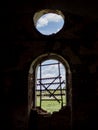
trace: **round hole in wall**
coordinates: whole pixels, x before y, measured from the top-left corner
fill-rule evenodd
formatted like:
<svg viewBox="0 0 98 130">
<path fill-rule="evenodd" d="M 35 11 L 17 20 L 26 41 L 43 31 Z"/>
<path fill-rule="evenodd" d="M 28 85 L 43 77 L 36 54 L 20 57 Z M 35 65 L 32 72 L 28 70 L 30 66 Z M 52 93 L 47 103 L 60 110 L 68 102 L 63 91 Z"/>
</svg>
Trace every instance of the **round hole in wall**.
<svg viewBox="0 0 98 130">
<path fill-rule="evenodd" d="M 62 11 L 55 10 L 57 11 L 51 10 L 46 10 L 48 9 L 44 10 L 43 10 L 36 13 L 35 14 L 33 18 L 35 27 L 37 30 L 38 31 L 42 34 L 44 35 L 48 35 L 46 36 L 58 33 L 63 27 L 64 25 L 64 17 L 62 13 L 60 12 Z"/>
</svg>

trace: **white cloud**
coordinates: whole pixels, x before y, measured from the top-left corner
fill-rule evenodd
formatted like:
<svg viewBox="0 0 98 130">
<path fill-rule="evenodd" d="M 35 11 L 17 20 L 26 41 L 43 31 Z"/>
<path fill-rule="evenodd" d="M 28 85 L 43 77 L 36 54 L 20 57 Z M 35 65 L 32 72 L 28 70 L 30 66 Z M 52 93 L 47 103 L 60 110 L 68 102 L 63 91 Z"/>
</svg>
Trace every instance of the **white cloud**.
<svg viewBox="0 0 98 130">
<path fill-rule="evenodd" d="M 42 78 L 57 77 L 59 74 L 58 69 L 58 65 L 50 65 L 48 66 L 42 66 L 41 70 L 42 74 Z M 65 71 L 64 66 L 61 64 L 60 63 L 61 77 L 61 82 L 64 81 L 65 81 L 66 84 L 66 77 L 65 78 L 66 70 Z M 55 79 L 57 80 L 52 79 L 44 80 L 42 80 L 42 83 L 50 83 L 54 81 L 54 83 L 57 82 L 59 82 L 59 78 Z M 57 63 L 57 61 L 53 60 L 46 60 L 46 61 L 42 63 L 44 64 Z M 58 84 L 54 85 L 53 83 L 53 85 L 51 84 L 49 88 L 54 88 L 58 87 Z M 37 75 L 38 77 L 36 78 L 40 78 L 40 69 L 39 67 Z M 62 84 L 62 88 L 63 87 L 66 85 L 64 84 Z M 45 85 L 46 87 L 49 85 Z M 37 83 L 39 83 L 38 80 Z"/>
<path fill-rule="evenodd" d="M 49 65 L 49 66 L 43 66 L 42 69 L 41 69 L 42 71 L 41 71 L 42 72 L 42 76 L 43 78 L 56 77 L 59 75 L 59 71 L 58 71 L 58 65 Z M 61 76 L 62 78 L 61 79 L 62 81 L 65 80 L 65 73 L 66 73 L 66 70 L 64 69 L 64 66 L 62 64 L 60 64 Z M 47 64 L 47 62 L 49 63 L 53 63 L 55 60 L 52 61 L 52 60 L 49 61 L 48 59 L 46 63 Z M 40 74 L 39 73 L 40 73 L 40 70 L 38 70 L 38 78 Z M 45 62 L 44 63 L 45 64 Z M 64 71 L 65 70 L 65 71 Z"/>
<path fill-rule="evenodd" d="M 44 15 L 38 20 L 37 24 L 37 28 L 43 27 L 48 25 L 49 22 L 59 22 L 63 20 L 61 16 L 56 14 L 50 13 Z"/>
<path fill-rule="evenodd" d="M 59 15 L 51 13 L 49 13 L 45 15 L 44 18 L 45 18 L 49 21 L 47 22 L 60 22 L 62 19 L 63 18 Z"/>
<path fill-rule="evenodd" d="M 58 28 L 56 32 L 59 32 L 60 30 L 60 28 Z"/>
<path fill-rule="evenodd" d="M 37 28 L 43 27 L 48 25 L 48 20 L 45 18 L 41 17 L 38 21 L 37 24 Z"/>
</svg>

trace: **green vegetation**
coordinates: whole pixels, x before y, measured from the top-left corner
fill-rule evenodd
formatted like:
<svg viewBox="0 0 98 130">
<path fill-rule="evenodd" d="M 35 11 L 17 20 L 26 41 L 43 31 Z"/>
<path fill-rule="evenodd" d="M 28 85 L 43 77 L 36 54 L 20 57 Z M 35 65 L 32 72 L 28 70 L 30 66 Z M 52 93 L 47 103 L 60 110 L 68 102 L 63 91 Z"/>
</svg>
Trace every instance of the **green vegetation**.
<svg viewBox="0 0 98 130">
<path fill-rule="evenodd" d="M 51 113 L 55 111 L 59 111 L 61 107 L 61 102 L 62 104 L 61 100 L 60 103 L 56 100 L 51 100 L 55 98 L 52 96 L 51 97 L 44 95 L 47 94 L 45 93 L 50 94 L 48 93 L 45 91 L 43 91 L 45 92 L 41 94 L 43 94 L 42 99 L 50 99 L 46 101 L 46 100 L 41 102 L 42 109 L 46 110 L 46 111 Z M 65 95 L 61 96 L 63 97 L 63 106 L 66 105 L 66 96 Z M 40 96 L 37 96 L 37 106 L 40 106 Z M 58 99 L 59 99 L 62 97 L 60 96 L 54 96 Z M 64 89 L 63 91 L 63 95 L 65 93 Z M 59 94 L 59 92 L 54 93 L 57 94 Z M 39 95 L 39 92 L 36 93 Z"/>
</svg>

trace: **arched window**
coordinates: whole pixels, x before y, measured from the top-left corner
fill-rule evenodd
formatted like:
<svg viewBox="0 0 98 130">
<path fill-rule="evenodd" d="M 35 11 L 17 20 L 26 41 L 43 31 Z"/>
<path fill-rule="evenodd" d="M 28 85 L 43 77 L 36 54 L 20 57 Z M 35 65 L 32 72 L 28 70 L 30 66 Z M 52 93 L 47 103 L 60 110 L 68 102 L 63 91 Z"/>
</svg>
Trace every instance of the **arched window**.
<svg viewBox="0 0 98 130">
<path fill-rule="evenodd" d="M 55 111 L 59 111 L 61 108 L 67 104 L 66 101 L 66 71 L 62 63 L 57 60 L 53 59 L 49 59 L 44 61 L 39 64 L 36 71 L 37 71 L 36 82 L 36 106 L 38 109 L 46 111 L 51 113 Z"/>
<path fill-rule="evenodd" d="M 30 112 L 31 109 L 34 109 L 43 112 L 48 112 L 52 113 L 55 111 L 59 111 L 64 107 L 69 106 L 71 110 L 72 108 L 72 94 L 71 77 L 71 73 L 70 68 L 68 63 L 64 58 L 59 55 L 51 53 L 49 54 L 44 54 L 35 59 L 32 63 L 30 67 L 28 79 L 28 111 Z"/>
</svg>

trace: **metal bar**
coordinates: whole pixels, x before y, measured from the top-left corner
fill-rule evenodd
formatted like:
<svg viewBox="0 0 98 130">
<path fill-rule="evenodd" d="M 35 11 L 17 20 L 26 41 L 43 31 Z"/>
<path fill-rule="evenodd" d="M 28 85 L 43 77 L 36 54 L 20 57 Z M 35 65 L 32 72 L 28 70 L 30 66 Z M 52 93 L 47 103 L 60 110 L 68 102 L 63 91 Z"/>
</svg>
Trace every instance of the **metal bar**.
<svg viewBox="0 0 98 130">
<path fill-rule="evenodd" d="M 58 77 L 60 76 L 57 76 L 57 77 L 55 77 L 43 78 L 40 79 L 40 78 L 36 80 L 43 80 L 54 79 Z M 61 78 L 62 77 L 60 77 L 60 78 Z"/>
<path fill-rule="evenodd" d="M 50 94 L 43 94 L 42 96 L 50 96 Z M 55 94 L 55 96 L 61 96 L 61 94 Z M 62 96 L 66 94 L 64 93 L 62 93 Z M 41 94 L 37 95 L 37 96 L 41 96 L 40 95 Z"/>
<path fill-rule="evenodd" d="M 40 108 L 42 104 L 41 102 L 42 94 L 41 88 L 42 90 L 41 86 L 41 82 L 40 84 Z M 41 81 L 41 62 L 40 64 L 40 83 Z"/>
<path fill-rule="evenodd" d="M 60 103 L 58 99 L 46 88 L 48 87 L 45 87 L 41 82 L 41 86 L 42 84 L 44 88 L 51 94 L 52 94 L 53 97 Z"/>
<path fill-rule="evenodd" d="M 48 89 L 53 82 L 54 84 L 54 81 L 60 76 L 58 76 L 46 87 L 44 87 Z"/>
<path fill-rule="evenodd" d="M 50 91 L 54 91 L 55 89 L 49 89 Z M 47 91 L 44 89 L 41 90 L 42 91 Z M 60 89 L 58 89 L 55 91 L 60 91 Z M 39 90 L 38 88 L 38 90 L 35 91 L 40 91 L 40 88 Z M 65 90 L 67 89 L 62 89 L 62 91 Z"/>
<path fill-rule="evenodd" d="M 56 83 L 51 83 L 54 84 L 61 84 L 58 82 L 54 82 Z M 49 83 L 42 83 L 45 85 L 51 84 Z M 38 86 L 41 84 L 36 84 Z M 62 85 L 64 83 L 65 84 L 63 81 Z"/>
<path fill-rule="evenodd" d="M 57 101 L 54 99 L 42 99 L 42 101 Z M 62 99 L 57 99 L 60 101 Z M 60 103 L 60 102 L 59 101 L 59 103 Z"/>
<path fill-rule="evenodd" d="M 57 91 L 59 87 L 60 87 L 62 86 L 60 85 L 65 82 L 60 82 L 62 83 L 51 93 L 53 94 Z M 61 89 L 62 88 L 59 89 L 60 91 Z M 61 94 L 62 94 L 62 93 L 61 92 Z M 51 98 L 51 95 L 50 96 Z"/>
<path fill-rule="evenodd" d="M 52 63 L 50 64 L 44 64 L 40 66 L 43 66 L 54 65 L 59 64 L 57 63 Z"/>
<path fill-rule="evenodd" d="M 60 88 L 61 92 L 60 90 L 61 94 L 61 101 L 62 99 L 61 107 L 63 107 L 63 100 L 62 93 L 61 82 L 61 78 L 59 78 L 60 84 Z M 60 74 L 60 64 L 58 60 L 58 66 L 59 76 Z"/>
</svg>

